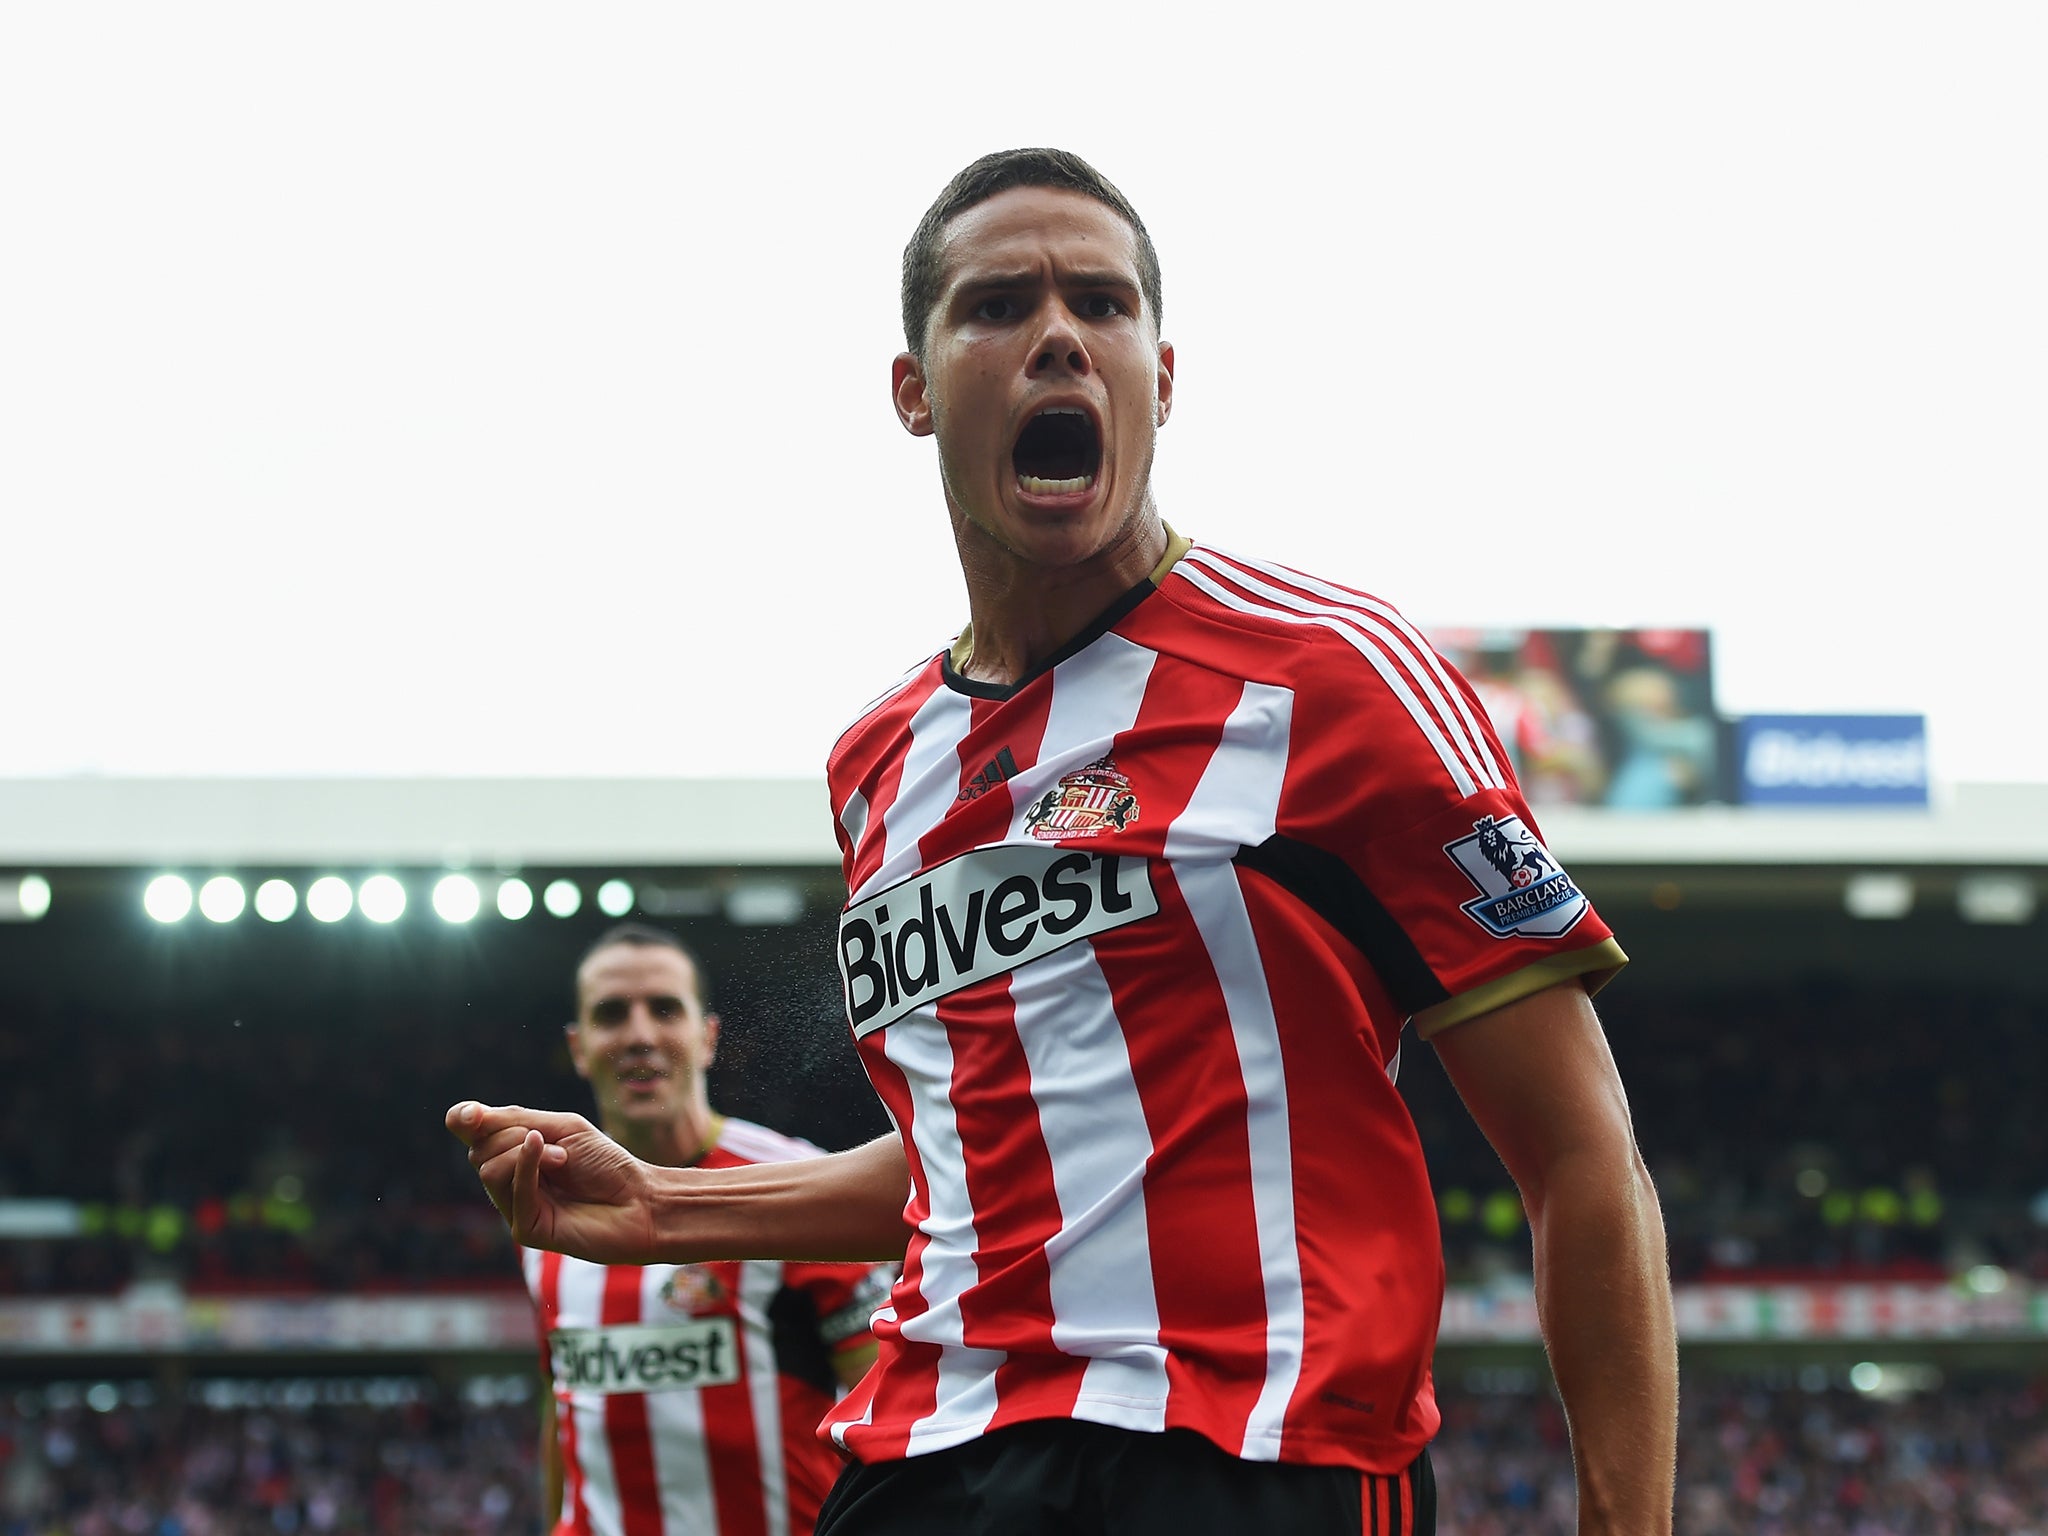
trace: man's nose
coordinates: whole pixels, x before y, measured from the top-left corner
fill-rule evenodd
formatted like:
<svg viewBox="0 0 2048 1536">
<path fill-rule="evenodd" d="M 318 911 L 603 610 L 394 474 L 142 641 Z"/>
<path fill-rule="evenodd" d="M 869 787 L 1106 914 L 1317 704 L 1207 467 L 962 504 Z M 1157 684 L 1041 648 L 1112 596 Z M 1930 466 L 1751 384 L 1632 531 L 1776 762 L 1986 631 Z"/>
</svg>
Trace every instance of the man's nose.
<svg viewBox="0 0 2048 1536">
<path fill-rule="evenodd" d="M 652 1044 L 656 1037 L 656 1020 L 652 1008 L 644 1002 L 636 1002 L 629 1008 L 622 1035 L 628 1045 Z"/>
<path fill-rule="evenodd" d="M 1064 372 L 1076 377 L 1087 377 L 1092 371 L 1092 362 L 1079 328 L 1065 305 L 1054 304 L 1047 309 L 1047 316 L 1034 347 L 1028 373 L 1033 378 Z"/>
</svg>

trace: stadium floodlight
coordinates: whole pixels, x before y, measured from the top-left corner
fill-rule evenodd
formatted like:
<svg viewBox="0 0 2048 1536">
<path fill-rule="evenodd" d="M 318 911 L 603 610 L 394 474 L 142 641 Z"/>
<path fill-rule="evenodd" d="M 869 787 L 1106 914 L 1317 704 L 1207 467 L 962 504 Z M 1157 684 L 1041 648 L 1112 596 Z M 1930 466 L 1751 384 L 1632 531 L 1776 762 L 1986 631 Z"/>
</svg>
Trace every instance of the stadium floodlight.
<svg viewBox="0 0 2048 1536">
<path fill-rule="evenodd" d="M 405 889 L 397 879 L 389 875 L 377 874 L 364 880 L 357 891 L 356 902 L 364 917 L 375 923 L 388 924 L 397 920 L 404 912 L 407 899 Z"/>
<path fill-rule="evenodd" d="M 1844 889 L 1844 906 L 1849 915 L 1858 919 L 1886 921 L 1902 919 L 1912 910 L 1915 894 L 1913 881 L 1906 874 L 1870 872 L 1850 876 Z"/>
<path fill-rule="evenodd" d="M 306 894 L 306 907 L 309 914 L 317 920 L 326 923 L 336 922 L 346 917 L 354 906 L 354 895 L 347 881 L 337 876 L 323 876 L 312 883 Z"/>
<path fill-rule="evenodd" d="M 271 923 L 281 922 L 291 917 L 297 908 L 297 894 L 291 883 L 279 878 L 272 878 L 261 883 L 254 894 L 253 905 L 258 916 Z"/>
<path fill-rule="evenodd" d="M 17 909 L 21 917 L 28 921 L 37 921 L 49 911 L 52 895 L 51 886 L 46 877 L 36 873 L 29 873 L 20 878 L 17 889 Z"/>
<path fill-rule="evenodd" d="M 1980 873 L 1961 877 L 1957 887 L 1957 904 L 1960 917 L 1973 924 L 2024 925 L 2033 920 L 2037 907 L 2037 894 L 2032 880 L 2022 874 Z"/>
<path fill-rule="evenodd" d="M 480 892 L 474 880 L 464 874 L 452 873 L 441 878 L 434 886 L 431 899 L 434 910 L 445 921 L 456 924 L 467 923 L 477 915 L 481 904 Z"/>
<path fill-rule="evenodd" d="M 241 883 L 232 876 L 218 875 L 206 881 L 199 890 L 197 903 L 201 914 L 214 923 L 223 924 L 233 921 L 241 915 L 247 904 L 247 896 Z"/>
<path fill-rule="evenodd" d="M 596 893 L 596 902 L 600 910 L 608 916 L 616 918 L 623 917 L 632 910 L 634 903 L 634 892 L 632 886 L 623 879 L 614 878 L 603 882 Z"/>
<path fill-rule="evenodd" d="M 776 926 L 793 924 L 801 919 L 803 908 L 803 893 L 795 884 L 779 881 L 760 881 L 736 885 L 726 894 L 725 909 L 728 920 L 738 925 L 753 926 Z"/>
<path fill-rule="evenodd" d="M 531 911 L 534 904 L 532 889 L 523 879 L 509 878 L 499 882 L 496 898 L 497 909 L 502 918 L 515 921 L 525 918 Z"/>
<path fill-rule="evenodd" d="M 582 899 L 580 888 L 572 881 L 564 878 L 549 882 L 543 893 L 543 903 L 549 913 L 558 918 L 572 917 L 580 908 Z"/>
<path fill-rule="evenodd" d="M 143 896 L 144 909 L 152 919 L 165 924 L 179 922 L 188 915 L 193 905 L 193 892 L 188 882 L 174 874 L 162 874 L 152 879 L 146 887 Z"/>
<path fill-rule="evenodd" d="M 1986 1263 L 1972 1266 L 1964 1275 L 1964 1283 L 1967 1290 L 1973 1294 L 1983 1296 L 2000 1294 L 2007 1289 L 2010 1278 L 2007 1271 L 1999 1265 Z"/>
</svg>

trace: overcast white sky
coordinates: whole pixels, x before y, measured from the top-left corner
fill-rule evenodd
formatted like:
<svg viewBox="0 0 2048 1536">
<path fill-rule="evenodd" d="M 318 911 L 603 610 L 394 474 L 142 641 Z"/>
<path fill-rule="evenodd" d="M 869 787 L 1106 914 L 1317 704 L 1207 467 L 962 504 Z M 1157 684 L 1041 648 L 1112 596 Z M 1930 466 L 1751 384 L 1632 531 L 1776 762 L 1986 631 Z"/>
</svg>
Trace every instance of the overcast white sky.
<svg viewBox="0 0 2048 1536">
<path fill-rule="evenodd" d="M 984 150 L 1049 141 L 1087 154 L 1135 200 L 1160 245 L 1180 384 L 1158 471 L 1162 509 L 1184 532 L 1381 592 L 1427 623 L 1710 624 L 1725 710 L 1926 710 L 1944 779 L 2048 778 L 2048 711 L 2039 704 L 2048 430 L 2048 9 L 2035 4 L 1472 5 L 1371 10 L 1177 4 L 968 7 L 194 3 L 9 6 L 0 20 L 0 774 L 812 774 L 841 722 L 965 617 L 928 445 L 900 432 L 886 399 L 901 244 L 947 176 Z"/>
</svg>

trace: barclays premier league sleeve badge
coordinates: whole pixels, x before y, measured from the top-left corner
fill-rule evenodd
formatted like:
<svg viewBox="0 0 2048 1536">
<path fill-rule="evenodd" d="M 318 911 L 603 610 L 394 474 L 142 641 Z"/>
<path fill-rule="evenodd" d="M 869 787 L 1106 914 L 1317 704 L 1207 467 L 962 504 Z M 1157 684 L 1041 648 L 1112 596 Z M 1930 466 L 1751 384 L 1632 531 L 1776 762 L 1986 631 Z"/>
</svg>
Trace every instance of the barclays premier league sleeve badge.
<svg viewBox="0 0 2048 1536">
<path fill-rule="evenodd" d="M 1482 894 L 1460 905 L 1480 926 L 1497 938 L 1558 938 L 1572 929 L 1590 908 L 1587 899 L 1518 816 L 1486 816 L 1474 823 L 1474 834 L 1445 845 L 1445 851 Z"/>
</svg>

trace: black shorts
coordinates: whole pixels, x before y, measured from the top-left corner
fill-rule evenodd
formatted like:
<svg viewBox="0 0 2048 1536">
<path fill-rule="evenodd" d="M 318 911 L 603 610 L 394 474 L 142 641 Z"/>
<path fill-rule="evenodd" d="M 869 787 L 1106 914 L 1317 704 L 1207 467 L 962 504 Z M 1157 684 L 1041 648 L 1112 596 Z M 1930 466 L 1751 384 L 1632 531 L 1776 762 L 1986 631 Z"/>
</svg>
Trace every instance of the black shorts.
<svg viewBox="0 0 2048 1536">
<path fill-rule="evenodd" d="M 1435 1536 L 1435 1485 L 1426 1450 L 1398 1476 L 1370 1475 L 1352 1468 L 1242 1461 L 1192 1431 L 1140 1432 L 1069 1420 L 1047 1420 L 1000 1429 L 964 1445 L 903 1460 L 850 1465 L 832 1488 L 815 1527 L 816 1536 L 1205 1536 L 1266 1536 Z"/>
</svg>

